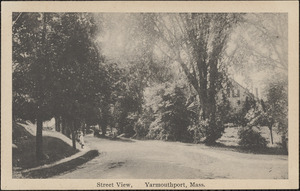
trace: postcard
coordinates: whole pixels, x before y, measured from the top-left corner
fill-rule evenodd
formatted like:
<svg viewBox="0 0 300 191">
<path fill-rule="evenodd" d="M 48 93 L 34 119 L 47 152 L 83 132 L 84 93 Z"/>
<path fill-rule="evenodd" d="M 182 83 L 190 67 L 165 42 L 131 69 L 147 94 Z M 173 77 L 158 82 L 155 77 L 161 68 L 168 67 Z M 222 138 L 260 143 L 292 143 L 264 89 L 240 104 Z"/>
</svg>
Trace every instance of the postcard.
<svg viewBox="0 0 300 191">
<path fill-rule="evenodd" d="M 298 1 L 97 1 L 28 1 L 10 2 L 6 1 L 2 3 L 1 24 L 1 88 L 1 190 L 64 190 L 68 189 L 93 190 L 116 190 L 145 189 L 149 190 L 214 189 L 296 189 L 299 185 L 299 15 Z"/>
</svg>

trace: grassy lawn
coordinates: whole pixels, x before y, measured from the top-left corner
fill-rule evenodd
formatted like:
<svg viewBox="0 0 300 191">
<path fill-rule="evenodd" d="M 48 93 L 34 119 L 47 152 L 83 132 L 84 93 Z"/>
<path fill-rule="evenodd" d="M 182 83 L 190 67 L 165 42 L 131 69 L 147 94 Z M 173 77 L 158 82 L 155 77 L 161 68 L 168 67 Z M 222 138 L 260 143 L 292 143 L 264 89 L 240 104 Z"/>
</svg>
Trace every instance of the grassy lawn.
<svg viewBox="0 0 300 191">
<path fill-rule="evenodd" d="M 13 149 L 13 155 L 12 157 L 13 167 L 17 167 L 21 170 L 36 167 L 42 165 L 51 163 L 64 158 L 72 155 L 78 152 L 78 150 L 74 150 L 70 145 L 59 139 L 54 137 L 43 137 L 43 144 L 44 156 L 45 154 L 44 160 L 40 161 L 41 162 L 36 161 L 35 156 L 35 136 L 33 136 L 25 130 L 25 128 L 13 122 L 13 143 L 18 147 Z"/>
<path fill-rule="evenodd" d="M 76 170 L 76 167 L 85 163 L 99 155 L 98 151 L 96 150 L 91 150 L 89 151 L 80 157 L 70 160 L 70 161 L 59 164 L 52 167 L 34 170 L 29 172 L 22 173 L 23 177 L 28 178 L 48 178 L 59 174 L 67 171 L 71 171 Z"/>
<path fill-rule="evenodd" d="M 239 143 L 238 131 L 239 127 L 229 127 L 225 129 L 224 133 L 221 138 L 217 140 L 218 145 L 217 143 L 216 147 L 220 147 L 235 150 L 240 152 L 258 154 L 269 154 L 286 155 L 288 154 L 284 149 L 279 146 L 281 141 L 280 136 L 277 132 L 276 134 L 276 129 L 273 130 L 273 140 L 274 142 L 275 143 L 271 144 L 270 139 L 270 132 L 268 128 L 266 127 L 261 127 L 260 130 L 261 135 L 267 140 L 268 144 L 267 143 L 267 148 L 253 149 L 246 149 L 239 146 L 238 141 Z"/>
</svg>

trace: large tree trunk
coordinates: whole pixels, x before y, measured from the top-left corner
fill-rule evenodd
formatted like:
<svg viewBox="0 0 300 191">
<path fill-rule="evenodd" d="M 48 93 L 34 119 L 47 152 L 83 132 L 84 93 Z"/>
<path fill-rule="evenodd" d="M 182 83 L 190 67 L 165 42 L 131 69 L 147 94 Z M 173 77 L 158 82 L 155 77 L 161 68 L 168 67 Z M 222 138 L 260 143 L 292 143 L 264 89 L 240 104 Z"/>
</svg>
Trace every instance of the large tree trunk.
<svg viewBox="0 0 300 191">
<path fill-rule="evenodd" d="M 76 139 L 75 126 L 75 122 L 76 124 L 75 119 L 71 125 L 72 129 L 71 128 L 72 140 L 72 145 L 75 150 L 76 148 Z"/>
<path fill-rule="evenodd" d="M 207 67 L 205 63 L 205 59 L 204 61 L 201 55 L 197 64 L 199 76 L 199 82 L 198 93 L 200 100 L 200 104 L 202 109 L 202 113 L 201 117 L 203 120 L 207 119 L 208 115 L 207 110 L 208 99 L 207 88 Z"/>
<path fill-rule="evenodd" d="M 55 119 L 55 130 L 58 132 L 62 131 L 61 130 L 60 125 L 61 127 L 61 121 L 60 116 L 56 116 Z"/>
<path fill-rule="evenodd" d="M 108 104 L 104 104 L 103 108 L 103 112 L 102 116 L 101 123 L 102 136 L 105 136 L 107 131 L 108 122 L 109 118 L 108 120 L 109 116 L 109 106 Z"/>
<path fill-rule="evenodd" d="M 271 139 L 271 144 L 273 144 L 273 136 L 272 129 L 272 125 L 269 126 L 269 127 Z"/>
<path fill-rule="evenodd" d="M 107 124 L 105 119 L 103 119 L 101 127 L 102 135 L 103 136 L 107 135 L 106 134 Z"/>
<path fill-rule="evenodd" d="M 66 135 L 66 121 L 64 117 L 62 117 L 61 126 L 61 133 L 65 135 Z"/>
<path fill-rule="evenodd" d="M 42 96 L 38 98 L 37 117 L 36 141 L 36 159 L 39 161 L 43 159 L 43 139 L 42 135 L 43 125 L 43 121 L 41 117 L 41 107 L 43 98 Z M 43 17 L 43 22 L 42 41 L 42 55 L 40 55 L 44 60 L 41 61 L 46 62 L 47 62 L 47 58 L 46 57 L 47 55 L 45 49 L 46 51 L 46 42 L 47 44 L 46 37 L 46 17 L 44 12 Z M 44 87 L 42 86 L 43 82 L 41 76 L 39 80 L 41 80 L 37 85 L 37 89 L 40 94 L 42 94 L 44 93 L 43 89 Z M 37 65 L 40 66 L 42 65 Z"/>
<path fill-rule="evenodd" d="M 209 86 L 207 89 L 207 100 L 206 109 L 207 115 L 209 119 L 209 133 L 207 136 L 207 144 L 215 144 L 215 142 L 219 137 L 219 130 L 216 123 L 216 82 L 218 75 L 217 62 L 216 60 L 212 60 L 209 64 L 210 65 L 209 76 Z"/>
<path fill-rule="evenodd" d="M 69 138 L 71 138 L 72 128 L 72 121 L 66 120 L 66 124 L 65 135 Z"/>
<path fill-rule="evenodd" d="M 85 136 L 87 132 L 87 128 L 88 128 L 86 123 L 84 122 L 81 123 L 81 128 L 83 132 L 84 137 Z"/>
<path fill-rule="evenodd" d="M 43 139 L 42 135 L 43 123 L 42 119 L 39 116 L 37 119 L 36 139 L 36 159 L 39 161 L 43 159 Z"/>
<path fill-rule="evenodd" d="M 281 138 L 282 143 L 282 147 L 288 154 L 288 143 L 287 139 L 285 135 L 282 135 Z"/>
<path fill-rule="evenodd" d="M 102 136 L 105 136 L 106 135 L 107 125 L 107 119 L 104 115 L 104 118 L 102 120 L 101 130 L 102 132 Z"/>
</svg>

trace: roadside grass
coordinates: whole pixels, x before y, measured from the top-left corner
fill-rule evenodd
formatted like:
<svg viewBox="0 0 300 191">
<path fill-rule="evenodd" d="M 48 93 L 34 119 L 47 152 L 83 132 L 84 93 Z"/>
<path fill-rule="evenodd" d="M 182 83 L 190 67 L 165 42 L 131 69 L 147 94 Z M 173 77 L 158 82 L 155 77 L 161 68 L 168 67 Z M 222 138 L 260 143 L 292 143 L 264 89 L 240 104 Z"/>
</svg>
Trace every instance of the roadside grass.
<svg viewBox="0 0 300 191">
<path fill-rule="evenodd" d="M 14 167 L 20 170 L 22 170 L 36 167 L 41 165 L 48 164 L 72 155 L 78 152 L 78 150 L 74 150 L 70 145 L 59 139 L 54 137 L 46 137 L 48 136 L 43 137 L 44 160 L 38 162 L 35 158 L 35 147 L 36 142 L 35 137 L 25 130 L 25 128 L 18 124 L 14 122 L 13 125 L 13 144 L 15 144 L 18 148 L 13 148 L 12 161 Z"/>
<path fill-rule="evenodd" d="M 219 149 L 225 150 L 229 150 L 244 153 L 258 154 L 275 155 L 288 155 L 287 151 L 282 148 L 278 147 L 274 147 L 260 148 L 250 149 L 252 148 L 244 148 L 240 146 L 233 146 L 225 145 L 221 143 L 217 143 L 217 144 L 209 147 Z"/>
<path fill-rule="evenodd" d="M 56 165 L 55 166 L 41 169 L 34 170 L 27 172 L 22 173 L 22 176 L 25 178 L 30 178 L 37 179 L 48 178 L 53 176 L 58 175 L 64 172 L 68 171 L 68 172 L 76 170 L 76 167 L 85 163 L 91 160 L 99 155 L 99 152 L 96 150 L 91 150 L 79 157 L 63 163 Z"/>
<path fill-rule="evenodd" d="M 270 133 L 268 128 L 266 127 L 261 127 L 260 130 L 262 136 L 266 139 L 268 143 L 267 148 L 244 148 L 240 146 L 239 147 L 238 141 L 239 143 L 238 132 L 239 127 L 229 127 L 225 129 L 224 133 L 221 138 L 217 140 L 217 144 L 211 147 L 218 148 L 220 148 L 230 150 L 232 150 L 245 153 L 262 154 L 279 155 L 288 155 L 287 151 L 280 147 L 280 137 L 276 132 L 276 130 L 273 130 L 273 136 L 274 142 L 275 143 L 271 144 L 270 139 Z"/>
</svg>

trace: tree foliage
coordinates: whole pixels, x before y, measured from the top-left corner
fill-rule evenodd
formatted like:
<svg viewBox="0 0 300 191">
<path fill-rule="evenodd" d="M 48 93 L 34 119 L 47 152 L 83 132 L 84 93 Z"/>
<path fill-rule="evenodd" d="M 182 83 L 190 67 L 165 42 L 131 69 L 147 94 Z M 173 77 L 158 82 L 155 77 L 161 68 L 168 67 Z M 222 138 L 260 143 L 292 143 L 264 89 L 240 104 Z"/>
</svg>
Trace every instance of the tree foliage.
<svg viewBox="0 0 300 191">
<path fill-rule="evenodd" d="M 230 103 L 226 96 L 230 87 L 228 66 L 232 64 L 239 71 L 247 71 L 247 63 L 258 64 L 259 69 L 264 70 L 265 66 L 278 68 L 283 71 L 287 68 L 286 45 L 286 29 L 274 26 L 285 22 L 286 17 L 281 14 L 186 13 L 126 13 L 122 14 L 78 13 L 13 13 L 13 114 L 15 119 L 20 118 L 37 122 L 37 149 L 42 148 L 42 122 L 53 117 L 56 119 L 56 129 L 68 136 L 72 135 L 74 149 L 75 145 L 75 131 L 88 126 L 99 125 L 104 137 L 108 127 L 128 137 L 161 139 L 165 140 L 198 142 L 203 139 L 207 144 L 214 144 L 217 139 L 221 137 L 231 113 Z M 271 79 L 266 89 L 267 100 L 261 109 L 257 109 L 253 100 L 246 99 L 242 112 L 237 115 L 235 120 L 239 125 L 246 126 L 252 123 L 277 125 L 284 136 L 287 134 L 287 103 L 286 76 L 284 72 L 278 83 Z M 240 38 L 237 32 L 245 30 L 245 34 Z M 37 155 L 42 159 L 42 150 L 37 150 Z M 233 47 L 232 42 L 238 42 Z"/>
<path fill-rule="evenodd" d="M 188 114 L 186 102 L 186 97 L 184 87 L 174 84 L 167 83 L 160 87 L 162 88 L 157 89 L 156 94 L 153 100 L 158 107 L 153 106 L 154 115 L 152 119 L 152 122 L 149 127 L 149 132 L 147 136 L 153 139 L 157 139 L 173 141 L 180 141 L 187 142 L 191 141 L 191 136 L 188 130 L 188 127 L 190 123 L 190 119 Z"/>
<path fill-rule="evenodd" d="M 32 110 L 26 108 L 24 117 L 37 120 L 37 155 L 38 159 L 42 159 L 42 122 L 54 116 L 60 116 L 67 121 L 73 140 L 73 147 L 76 148 L 74 131 L 79 128 L 81 120 L 87 117 L 87 111 L 96 101 L 100 97 L 96 94 L 106 90 L 104 82 L 105 78 L 104 72 L 101 68 L 101 64 L 102 58 L 93 39 L 97 33 L 97 27 L 91 15 L 86 13 L 16 13 L 15 18 L 19 18 L 14 22 L 13 31 L 13 69 L 14 113 L 20 117 L 18 109 L 26 105 L 31 106 Z"/>
<path fill-rule="evenodd" d="M 158 36 L 160 37 L 160 44 L 157 45 L 165 55 L 166 55 L 175 62 L 179 63 L 188 81 L 197 93 L 200 107 L 200 120 L 208 120 L 209 124 L 205 132 L 206 142 L 209 144 L 214 143 L 220 136 L 217 129 L 219 128 L 216 122 L 216 116 L 217 106 L 216 99 L 218 90 L 223 84 L 225 82 L 219 79 L 225 79 L 223 71 L 224 67 L 223 63 L 224 59 L 224 51 L 226 47 L 228 38 L 233 27 L 239 18 L 238 15 L 232 14 L 199 14 L 193 13 L 189 14 L 175 14 L 161 15 L 154 20 Z"/>
<path fill-rule="evenodd" d="M 266 148 L 267 144 L 267 142 L 264 137 L 262 137 L 260 133 L 256 130 L 251 127 L 244 127 L 240 129 L 238 133 L 240 138 L 239 145 L 245 148 L 250 149 L 257 149 Z"/>
<path fill-rule="evenodd" d="M 278 69 L 283 71 L 287 71 L 288 67 L 288 39 L 287 14 L 281 13 L 250 14 L 244 14 L 244 19 L 237 29 L 238 35 L 234 36 L 235 42 L 235 47 L 232 52 L 233 56 L 233 62 L 238 69 L 243 70 L 254 70 L 252 69 L 261 70 Z"/>
<path fill-rule="evenodd" d="M 287 150 L 288 142 L 288 96 L 287 81 L 282 81 L 280 80 L 278 81 L 270 84 L 267 90 L 268 91 L 267 96 L 267 102 L 265 105 L 265 111 L 266 115 L 265 115 L 271 127 L 275 125 L 277 128 L 278 133 L 282 136 L 282 147 Z"/>
</svg>

